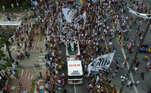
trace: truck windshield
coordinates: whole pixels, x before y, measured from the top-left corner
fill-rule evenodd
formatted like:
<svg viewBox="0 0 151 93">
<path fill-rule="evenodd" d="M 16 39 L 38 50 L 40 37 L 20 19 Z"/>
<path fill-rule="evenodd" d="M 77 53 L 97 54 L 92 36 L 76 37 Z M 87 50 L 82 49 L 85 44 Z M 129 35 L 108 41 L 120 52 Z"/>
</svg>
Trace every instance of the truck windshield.
<svg viewBox="0 0 151 93">
<path fill-rule="evenodd" d="M 82 79 L 84 77 L 82 76 L 68 76 L 68 79 Z"/>
</svg>

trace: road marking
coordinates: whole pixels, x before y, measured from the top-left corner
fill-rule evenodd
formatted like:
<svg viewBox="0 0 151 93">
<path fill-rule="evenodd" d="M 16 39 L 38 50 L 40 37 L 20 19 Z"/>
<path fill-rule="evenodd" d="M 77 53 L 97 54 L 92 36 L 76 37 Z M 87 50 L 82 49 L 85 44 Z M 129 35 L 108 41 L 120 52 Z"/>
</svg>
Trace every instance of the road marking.
<svg viewBox="0 0 151 93">
<path fill-rule="evenodd" d="M 22 68 L 21 76 L 22 78 L 24 71 L 24 70 Z"/>
<path fill-rule="evenodd" d="M 33 78 L 33 74 L 31 77 L 31 81 Z"/>
<path fill-rule="evenodd" d="M 16 89 L 16 86 L 13 86 L 9 89 L 13 90 Z"/>
<path fill-rule="evenodd" d="M 25 72 L 25 80 L 26 80 L 28 76 L 28 72 Z"/>
<path fill-rule="evenodd" d="M 45 65 L 47 63 L 38 63 L 41 65 Z"/>
<path fill-rule="evenodd" d="M 44 61 L 42 59 L 38 59 L 39 63 L 40 62 Z"/>
<path fill-rule="evenodd" d="M 132 72 L 130 72 L 130 76 L 133 83 L 135 82 L 134 79 Z M 139 93 L 138 90 L 134 84 L 133 86 L 134 88 L 136 93 Z"/>
<path fill-rule="evenodd" d="M 41 56 L 38 57 L 44 58 L 46 56 L 43 55 Z"/>
<path fill-rule="evenodd" d="M 123 46 L 121 46 L 121 50 L 125 60 L 126 60 L 126 56 Z M 130 77 L 133 83 L 135 82 L 134 79 L 132 72 L 130 72 Z M 138 90 L 134 84 L 133 86 L 136 93 L 139 93 Z M 128 70 L 129 70 L 129 66 L 130 67 L 128 62 L 126 62 Z"/>
<path fill-rule="evenodd" d="M 74 83 L 74 93 L 78 93 L 76 91 L 76 87 Z"/>
<path fill-rule="evenodd" d="M 28 75 L 28 80 L 30 80 L 31 76 L 30 71 Z"/>
<path fill-rule="evenodd" d="M 121 50 L 125 60 L 127 59 L 126 56 L 126 54 L 123 47 L 121 47 Z M 126 62 L 127 68 L 129 69 L 130 68 L 128 62 Z"/>
</svg>

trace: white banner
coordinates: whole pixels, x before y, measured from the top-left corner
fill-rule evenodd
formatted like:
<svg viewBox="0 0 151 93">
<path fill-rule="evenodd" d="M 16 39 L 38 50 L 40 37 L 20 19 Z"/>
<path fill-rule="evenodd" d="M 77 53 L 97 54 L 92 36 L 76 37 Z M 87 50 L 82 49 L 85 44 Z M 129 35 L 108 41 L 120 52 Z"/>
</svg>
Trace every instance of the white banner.
<svg viewBox="0 0 151 93">
<path fill-rule="evenodd" d="M 88 66 L 88 73 L 89 71 L 88 76 L 92 71 L 97 72 L 98 72 L 102 70 L 107 69 L 109 68 L 112 62 L 114 54 L 116 53 L 114 52 L 112 53 L 106 54 L 102 56 L 98 57 L 91 62 Z"/>
<path fill-rule="evenodd" d="M 151 14 L 146 14 L 137 12 L 128 7 L 130 13 L 131 13 L 139 17 L 141 17 L 147 19 L 151 19 Z"/>
<path fill-rule="evenodd" d="M 77 11 L 73 9 L 65 8 L 63 8 L 62 11 L 65 18 L 68 23 L 71 23 L 73 19 L 73 18 Z"/>
</svg>

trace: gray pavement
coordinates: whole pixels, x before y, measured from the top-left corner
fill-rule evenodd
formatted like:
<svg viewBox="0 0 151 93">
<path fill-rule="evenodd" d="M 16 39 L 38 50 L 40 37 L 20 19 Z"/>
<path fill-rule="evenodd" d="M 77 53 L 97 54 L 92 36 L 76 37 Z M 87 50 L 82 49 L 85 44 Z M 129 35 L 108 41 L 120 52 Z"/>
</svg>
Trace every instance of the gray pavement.
<svg viewBox="0 0 151 93">
<path fill-rule="evenodd" d="M 141 80 L 140 75 L 141 72 L 145 71 L 145 67 L 146 63 L 143 59 L 145 55 L 150 55 L 148 54 L 139 53 L 138 56 L 139 59 L 138 59 L 140 62 L 140 66 L 138 67 L 138 71 L 134 72 L 131 72 L 130 75 L 131 80 L 133 77 L 134 82 L 135 81 L 139 80 L 140 82 L 140 84 L 136 87 L 135 85 L 134 88 L 130 88 L 124 87 L 123 93 L 128 93 L 126 92 L 133 93 L 146 93 L 147 91 L 147 89 L 149 89 L 151 85 L 148 81 L 148 77 L 149 78 L 151 77 L 151 73 L 149 72 L 145 72 L 145 80 Z M 123 49 L 119 44 L 117 40 L 113 40 L 113 45 L 116 46 L 117 52 L 117 53 L 122 55 L 123 57 L 122 57 L 124 61 L 124 58 L 125 54 L 127 58 L 128 57 L 129 59 L 128 64 L 131 65 L 133 58 L 134 60 L 135 52 L 139 50 L 136 50 L 136 48 L 132 50 L 134 50 L 135 51 L 131 54 L 129 54 L 127 50 L 125 48 Z M 131 40 L 135 40 L 135 38 L 137 39 L 136 42 L 136 44 L 139 44 L 138 38 L 140 37 L 136 36 L 136 33 L 138 25 L 137 24 L 133 24 L 133 26 L 131 30 L 130 32 L 129 30 L 128 36 Z M 120 77 L 119 76 L 123 74 L 126 73 L 128 73 L 128 68 L 124 67 L 126 68 L 123 68 L 127 70 L 119 69 L 121 70 L 117 73 L 120 74 L 120 75 L 116 75 L 118 76 L 113 79 L 113 80 L 115 83 L 118 89 L 119 88 L 121 87 L 120 81 Z M 146 37 L 145 42 L 147 44 L 151 43 L 149 42 L 151 37 L 150 36 L 150 32 L 149 32 Z M 147 29 L 146 28 L 146 22 L 144 22 L 142 27 L 141 27 L 139 31 Z M 124 50 L 125 51 L 124 55 L 121 50 Z"/>
<path fill-rule="evenodd" d="M 23 60 L 22 60 L 19 62 L 21 66 L 19 73 L 20 80 L 23 80 L 21 81 L 23 85 L 24 84 L 23 87 L 27 88 L 29 91 L 31 88 L 32 79 L 33 80 L 37 80 L 39 76 L 39 72 L 42 72 L 42 76 L 45 76 L 45 72 L 46 70 L 44 56 L 46 53 L 44 50 L 42 53 L 40 53 L 39 48 L 40 46 L 42 47 L 44 47 L 40 45 L 43 45 L 44 45 L 43 42 L 38 42 L 37 45 L 33 50 L 33 51 L 30 52 L 30 56 L 29 60 L 28 58 L 26 58 Z M 16 83 L 12 83 L 11 89 L 12 87 L 16 87 L 13 89 L 15 90 L 17 85 L 13 85 Z M 35 67 L 35 63 L 36 64 L 40 65 L 40 67 Z M 14 93 L 18 93 L 16 92 L 11 92 Z M 28 71 L 30 70 L 30 72 L 26 72 Z M 25 81 L 27 83 L 24 83 Z M 16 81 L 15 79 L 14 82 Z"/>
</svg>

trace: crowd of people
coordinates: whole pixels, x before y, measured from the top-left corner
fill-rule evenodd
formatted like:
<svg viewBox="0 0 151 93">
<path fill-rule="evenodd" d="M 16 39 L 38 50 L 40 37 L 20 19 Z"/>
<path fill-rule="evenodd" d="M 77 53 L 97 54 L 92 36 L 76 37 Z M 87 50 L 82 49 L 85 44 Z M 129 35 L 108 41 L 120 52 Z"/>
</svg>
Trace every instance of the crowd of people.
<svg viewBox="0 0 151 93">
<path fill-rule="evenodd" d="M 42 22 L 44 22 L 43 24 L 44 28 L 47 28 L 44 30 L 45 40 L 46 45 L 45 43 L 46 48 L 49 52 L 46 56 L 47 64 L 46 62 L 47 69 L 46 76 L 48 85 L 52 88 L 49 88 L 55 90 L 57 86 L 59 81 L 60 82 L 64 82 L 64 78 L 57 79 L 54 86 L 54 82 L 51 83 L 50 81 L 56 80 L 55 77 L 64 75 L 64 72 L 60 72 L 59 69 L 60 68 L 64 69 L 65 65 L 65 60 L 62 61 L 62 58 L 60 54 L 59 46 L 67 41 L 74 40 L 78 40 L 80 44 L 81 55 L 81 59 L 83 63 L 85 76 L 91 81 L 93 81 L 88 83 L 88 89 L 93 89 L 93 91 L 95 91 L 99 93 L 105 93 L 105 89 L 103 90 L 102 82 L 98 82 L 102 80 L 97 80 L 99 76 L 95 75 L 91 78 L 87 76 L 88 70 L 87 72 L 88 64 L 95 58 L 99 56 L 113 51 L 116 50 L 116 45 L 115 47 L 112 40 L 117 39 L 120 43 L 120 45 L 122 45 L 129 51 L 130 55 L 134 49 L 137 45 L 135 40 L 132 40 L 127 36 L 132 27 L 132 23 L 134 22 L 139 25 L 137 29 L 137 35 L 135 36 L 139 35 L 139 42 L 141 41 L 144 31 L 140 31 L 140 27 L 144 24 L 142 24 L 145 20 L 141 18 L 135 19 L 135 17 L 130 15 L 127 15 L 126 4 L 128 4 L 121 0 L 112 0 L 114 1 L 107 0 L 103 0 L 105 1 L 100 1 L 96 3 L 91 2 L 91 1 L 87 3 L 87 7 L 82 9 L 77 6 L 79 5 L 75 5 L 75 7 L 69 6 L 64 2 L 59 2 L 51 4 L 52 3 L 47 2 L 43 8 L 44 11 L 42 13 L 40 17 Z M 62 8 L 72 8 L 76 10 L 77 10 L 72 22 L 70 23 L 66 22 L 66 20 L 62 12 Z M 74 19 L 79 18 L 85 13 L 86 11 L 86 20 L 74 20 Z M 61 24 L 61 32 L 58 26 L 60 19 L 62 19 Z M 108 80 L 110 84 L 111 83 L 111 79 L 106 79 L 106 83 Z M 131 81 L 129 80 L 127 85 L 131 85 Z M 121 61 L 119 57 L 118 61 Z M 101 89 L 102 88 L 101 92 L 99 89 Z M 138 62 L 137 65 L 135 66 L 138 66 Z M 95 84 L 97 83 L 97 86 Z"/>
<path fill-rule="evenodd" d="M 11 67 L 7 67 L 5 70 L 1 70 L 0 73 L 0 83 L 1 81 L 0 85 L 0 89 L 2 92 L 3 93 L 8 93 L 8 91 L 9 83 L 11 79 L 15 79 L 18 78 L 17 69 L 18 66 L 18 62 L 14 60 L 13 61 Z"/>
<path fill-rule="evenodd" d="M 131 5 L 130 3 L 132 9 L 133 9 L 141 13 L 150 14 L 151 13 L 149 4 L 151 3 L 147 1 L 139 0 L 141 1 L 131 1 Z"/>
<path fill-rule="evenodd" d="M 116 89 L 112 81 L 112 73 L 110 77 L 109 74 L 115 71 L 108 71 L 101 74 L 97 74 L 88 76 L 88 64 L 94 59 L 100 56 L 117 50 L 115 45 L 113 43 L 114 39 L 116 39 L 122 47 L 122 44 L 129 54 L 133 53 L 134 49 L 137 47 L 136 42 L 140 42 L 143 38 L 144 31 L 140 28 L 145 20 L 141 18 L 136 19 L 133 15 L 128 15 L 127 6 L 127 2 L 124 2 L 124 0 L 100 0 L 96 3 L 92 2 L 91 0 L 87 2 L 86 7 L 80 7 L 80 5 L 76 4 L 73 6 L 69 6 L 66 1 L 61 1 L 52 3 L 51 1 L 44 1 L 46 2 L 41 1 L 42 3 L 37 6 L 33 6 L 33 15 L 31 19 L 38 17 L 34 24 L 38 24 L 38 28 L 40 29 L 40 34 L 44 35 L 45 50 L 49 53 L 45 55 L 46 63 L 46 90 L 50 93 L 54 93 L 58 90 L 62 90 L 66 93 L 65 82 L 66 84 L 66 73 L 61 69 L 66 69 L 66 59 L 60 55 L 62 54 L 60 47 L 67 41 L 73 40 L 77 40 L 80 45 L 81 55 L 80 60 L 82 61 L 84 69 L 84 76 L 88 81 L 86 87 L 90 92 L 102 93 L 106 93 L 108 91 L 107 87 L 108 88 L 115 91 L 114 93 L 116 93 Z M 24 24 L 18 28 L 16 34 L 11 38 L 11 42 L 18 41 L 17 46 L 20 50 L 22 46 L 23 47 L 22 51 L 18 51 L 18 59 L 22 59 L 25 56 L 29 57 L 30 55 L 28 52 L 32 46 L 33 36 L 31 30 L 33 25 L 29 24 Z M 67 23 L 65 16 L 62 11 L 63 7 L 64 8 L 74 9 L 76 11 L 71 23 Z M 138 25 L 136 33 L 136 37 L 139 36 L 139 41 L 132 40 L 128 37 L 128 33 L 131 31 L 133 23 L 139 24 Z M 136 10 L 143 12 L 151 13 L 147 10 L 143 10 L 147 6 L 142 5 L 143 9 L 138 9 Z M 134 68 L 139 67 L 139 61 L 135 59 L 134 62 Z M 119 55 L 115 63 L 120 66 L 121 59 Z M 128 81 L 128 87 L 132 85 L 131 81 Z M 128 80 L 122 77 L 121 82 Z M 84 15 L 85 12 L 86 19 L 80 17 Z M 115 73 L 119 68 L 117 66 Z M 71 5 L 75 2 L 70 2 Z M 39 50 L 42 52 L 43 49 Z M 137 84 L 140 82 L 138 80 Z M 134 2 L 134 4 L 138 4 Z M 143 77 L 143 73 L 141 76 Z M 79 19 L 80 20 L 74 20 Z M 36 36 L 35 32 L 34 33 Z"/>
<path fill-rule="evenodd" d="M 93 82 L 89 82 L 88 87 L 90 90 L 91 88 L 96 92 L 101 93 L 105 93 L 106 89 L 104 87 L 103 83 L 100 79 L 99 76 L 95 75 L 91 78 L 87 76 L 88 70 L 87 72 L 88 65 L 92 60 L 98 56 L 111 52 L 115 51 L 115 46 L 113 46 L 112 41 L 112 39 L 116 38 L 116 37 L 118 33 L 119 39 L 120 41 L 121 39 L 121 34 L 124 33 L 128 32 L 129 26 L 125 26 L 125 24 L 131 23 L 128 21 L 132 21 L 128 16 L 124 16 L 125 11 L 124 8 L 121 8 L 123 3 L 118 4 L 119 1 L 103 1 L 105 2 L 100 2 L 97 4 L 95 4 L 91 2 L 88 3 L 88 7 L 86 9 L 82 9 L 79 11 L 78 6 L 74 6 L 77 8 L 73 8 L 79 12 L 76 14 L 78 18 L 80 16 L 85 12 L 86 12 L 87 19 L 85 23 L 84 20 L 80 20 L 77 22 L 68 23 L 65 18 L 62 12 L 62 8 L 71 8 L 73 7 L 68 6 L 67 7 L 65 3 L 60 2 L 53 7 L 57 8 L 49 7 L 53 5 L 46 5 L 44 10 L 48 10 L 49 11 L 45 11 L 45 14 L 41 14 L 43 19 L 44 24 L 42 24 L 46 27 L 45 34 L 45 40 L 46 44 L 45 45 L 47 50 L 49 51 L 45 58 L 47 60 L 46 67 L 47 65 L 47 70 L 46 74 L 47 82 L 50 87 L 49 88 L 54 90 L 58 87 L 58 83 L 64 81 L 64 77 L 63 79 L 55 79 L 57 76 L 61 77 L 65 75 L 64 72 L 60 72 L 59 69 L 61 69 L 65 68 L 65 60 L 62 61 L 62 59 L 60 53 L 59 46 L 67 41 L 74 40 L 78 40 L 80 44 L 81 55 L 81 59 L 83 63 L 85 76 Z M 62 28 L 61 26 L 62 30 L 61 32 L 57 27 L 57 23 L 58 24 L 60 20 L 56 20 L 56 18 L 61 19 L 62 19 L 62 24 L 61 22 Z M 109 38 L 109 45 L 104 46 L 106 41 L 105 42 L 106 38 Z M 106 82 L 109 81 L 109 83 L 111 83 L 111 79 L 107 79 Z M 54 81 L 55 80 L 55 83 L 50 81 Z M 122 13 L 124 15 L 119 15 Z M 97 83 L 97 86 L 94 85 Z M 58 14 L 60 18 L 58 18 Z M 98 16 L 101 15 L 103 16 Z"/>
</svg>

